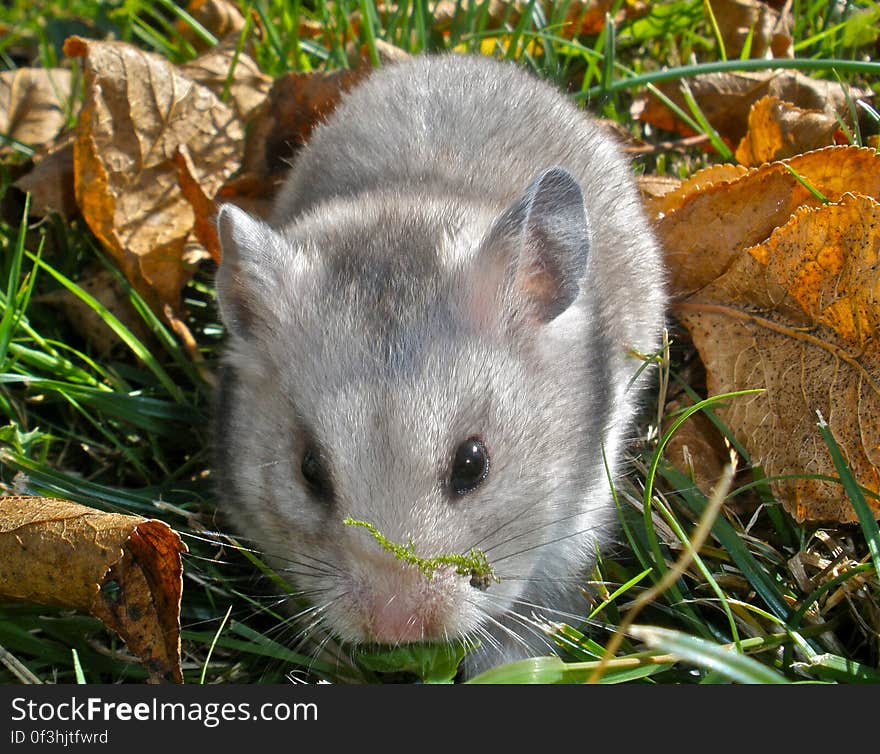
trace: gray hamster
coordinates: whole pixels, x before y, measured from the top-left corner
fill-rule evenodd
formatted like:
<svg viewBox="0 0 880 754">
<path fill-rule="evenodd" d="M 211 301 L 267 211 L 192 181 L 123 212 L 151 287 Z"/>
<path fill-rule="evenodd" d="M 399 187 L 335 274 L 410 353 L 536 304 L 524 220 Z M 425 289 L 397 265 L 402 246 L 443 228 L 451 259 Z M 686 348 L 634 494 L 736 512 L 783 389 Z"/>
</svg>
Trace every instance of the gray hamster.
<svg viewBox="0 0 880 754">
<path fill-rule="evenodd" d="M 557 610 L 584 611 L 579 586 L 616 521 L 606 466 L 616 475 L 648 372 L 638 355 L 657 352 L 664 322 L 665 295 L 659 250 L 640 205 L 630 168 L 611 139 L 557 90 L 516 66 L 478 56 L 421 56 L 379 70 L 347 95 L 300 152 L 266 223 L 226 203 L 217 218 L 224 257 L 216 279 L 219 308 L 229 334 L 217 405 L 217 469 L 220 501 L 236 529 L 252 540 L 311 605 L 304 615 L 304 630 L 346 642 L 390 644 L 472 637 L 482 644 L 468 659 L 468 675 L 508 660 L 549 651 L 547 638 L 533 626 L 533 614 L 557 620 Z M 385 550 L 367 529 L 343 523 L 347 516 L 371 524 L 391 542 L 412 546 L 419 558 L 483 551 L 498 580 L 469 577 L 444 564 L 431 577 Z"/>
</svg>

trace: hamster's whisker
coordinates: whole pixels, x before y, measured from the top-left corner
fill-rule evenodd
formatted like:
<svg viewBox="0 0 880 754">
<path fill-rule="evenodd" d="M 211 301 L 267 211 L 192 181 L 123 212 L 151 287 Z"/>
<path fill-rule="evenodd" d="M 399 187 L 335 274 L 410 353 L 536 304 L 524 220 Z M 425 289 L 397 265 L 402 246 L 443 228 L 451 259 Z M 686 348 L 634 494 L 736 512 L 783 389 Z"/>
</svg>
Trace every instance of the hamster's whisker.
<svg viewBox="0 0 880 754">
<path fill-rule="evenodd" d="M 289 544 L 287 547 L 263 539 L 258 548 L 247 548 L 240 545 L 234 545 L 224 542 L 217 542 L 208 538 L 208 542 L 239 551 L 248 552 L 261 557 L 268 557 L 273 560 L 307 568 L 315 569 L 315 571 L 330 574 L 336 574 L 341 573 L 341 569 L 337 566 L 301 551 L 294 553 L 294 558 L 282 553 L 289 552 Z M 313 561 L 325 567 L 327 571 L 320 571 L 314 566 L 303 561 L 302 557 Z"/>
<path fill-rule="evenodd" d="M 489 558 L 491 564 L 494 566 L 512 558 L 515 558 L 525 553 L 530 552 L 567 540 L 598 532 L 612 525 L 604 522 L 591 523 L 592 524 L 585 528 L 559 536 L 553 539 L 524 547 L 520 549 L 505 553 Z M 503 546 L 522 538 L 525 536 L 518 535 L 502 542 L 491 549 L 496 550 Z M 487 549 L 484 553 L 491 552 Z"/>
<path fill-rule="evenodd" d="M 342 574 L 343 570 L 339 566 L 304 552 L 298 552 L 297 557 L 303 557 L 318 564 L 326 569 L 326 572 L 334 574 Z"/>
<path fill-rule="evenodd" d="M 217 624 L 220 619 L 219 617 L 212 617 L 199 620 L 193 620 L 181 625 L 182 629 L 192 630 L 201 627 L 209 626 L 213 624 Z M 251 609 L 248 605 L 238 610 L 234 610 L 229 616 L 236 620 L 244 620 L 258 614 L 260 610 Z"/>
<path fill-rule="evenodd" d="M 474 637 L 480 639 L 482 645 L 483 641 L 495 651 L 501 653 L 503 649 L 502 644 L 485 626 L 481 625 L 472 631 Z"/>
<path fill-rule="evenodd" d="M 319 629 L 320 624 L 326 620 L 326 610 L 336 601 L 332 599 L 324 603 L 315 605 L 309 610 L 303 612 L 305 613 L 299 621 L 297 621 L 298 636 L 299 640 L 296 645 L 299 648 L 308 641 L 314 640 Z M 328 633 L 320 632 L 325 634 L 325 638 L 322 644 L 332 636 Z M 309 621 L 305 622 L 301 619 L 307 616 L 309 617 Z"/>
<path fill-rule="evenodd" d="M 534 499 L 530 501 L 511 517 L 505 520 L 492 531 L 483 536 L 472 545 L 473 549 L 480 548 L 483 543 L 505 528 L 513 524 L 524 515 L 535 510 L 537 504 L 548 497 L 554 495 L 564 483 L 558 482 L 553 489 L 544 494 L 542 497 Z"/>
<path fill-rule="evenodd" d="M 267 556 L 273 560 L 282 561 L 293 566 L 298 566 L 314 572 L 329 575 L 338 575 L 343 573 L 342 569 L 335 565 L 302 551 L 296 552 L 294 557 L 286 557 L 278 555 L 273 551 L 265 548 L 262 552 L 256 554 Z M 286 570 L 286 566 L 277 570 L 282 572 Z M 314 562 L 306 562 L 306 560 Z"/>
<path fill-rule="evenodd" d="M 514 613 L 511 609 L 508 601 L 501 598 L 493 598 L 488 600 L 500 606 L 501 610 L 501 615 L 497 617 L 487 610 L 483 604 L 478 604 L 472 600 L 467 601 L 477 608 L 482 621 L 481 626 L 484 630 L 488 630 L 484 624 L 492 624 L 502 632 L 512 638 L 516 643 L 520 644 L 527 649 L 529 648 L 528 642 L 510 626 L 503 623 L 499 618 L 508 616 Z M 488 595 L 484 595 L 483 599 L 485 601 Z M 494 640 L 498 643 L 497 635 Z M 499 642 L 499 649 L 502 648 Z"/>
<path fill-rule="evenodd" d="M 311 659 L 308 665 L 308 669 L 310 673 L 314 672 L 314 665 L 321 660 L 321 657 L 324 653 L 332 638 L 331 634 L 326 633 L 324 637 L 314 648 L 311 654 Z M 338 662 L 340 658 L 336 655 L 331 653 L 334 659 Z"/>
<path fill-rule="evenodd" d="M 506 625 L 480 607 L 482 624 L 473 632 L 479 636 L 486 639 L 492 648 L 500 654 L 503 652 L 503 646 L 499 640 L 484 624 L 491 624 L 496 627 L 501 634 L 509 636 L 516 643 L 522 645 L 523 648 L 528 649 L 528 643 L 515 631 L 510 627 Z"/>
<path fill-rule="evenodd" d="M 259 555 L 265 550 L 266 539 L 258 540 L 256 538 L 235 534 L 236 535 L 228 534 L 224 531 L 202 531 L 199 535 L 191 532 L 181 532 L 185 538 L 207 543 L 238 552 L 247 552 Z M 248 542 L 253 543 L 254 547 L 247 547 L 240 542 Z"/>
<path fill-rule="evenodd" d="M 534 617 L 528 617 L 518 610 L 510 606 L 505 606 L 504 615 L 509 617 L 538 638 L 541 643 L 552 649 L 554 645 L 552 639 L 547 634 L 542 623 Z M 513 600 L 511 604 L 528 608 L 534 615 L 536 610 L 540 613 L 547 612 L 552 612 L 571 617 L 576 617 L 555 609 L 533 604 L 525 601 L 517 600 Z"/>
<path fill-rule="evenodd" d="M 508 608 L 504 611 L 504 616 L 520 626 L 538 639 L 539 643 L 545 645 L 549 650 L 553 648 L 552 642 L 547 635 L 543 631 L 536 627 L 538 624 L 515 610 Z M 535 654 L 535 647 L 528 642 L 525 637 L 518 633 L 511 627 L 506 627 L 509 635 L 517 637 L 519 643 L 523 645 L 530 654 Z M 504 624 L 494 619 L 492 620 L 496 625 L 503 626 Z"/>
<path fill-rule="evenodd" d="M 521 598 L 515 598 L 509 601 L 514 606 L 528 608 L 532 611 L 539 613 L 552 613 L 559 617 L 577 621 L 578 622 L 587 622 L 584 616 L 547 605 L 535 603 Z M 499 602 L 503 601 L 499 599 Z"/>
<path fill-rule="evenodd" d="M 310 579 L 315 580 L 324 577 L 332 580 L 338 577 L 339 572 L 330 570 L 307 563 L 299 563 L 279 570 L 278 572 L 281 576 L 289 574 L 294 577 L 293 587 L 299 587 L 300 585 L 296 578 L 303 580 Z"/>
<path fill-rule="evenodd" d="M 311 657 L 308 667 L 309 672 L 313 672 L 314 664 L 320 660 L 322 655 L 331 657 L 338 667 L 346 651 L 335 641 L 331 632 L 322 630 L 321 624 L 327 619 L 324 611 L 336 600 L 331 600 L 320 607 L 321 612 L 309 626 L 300 634 L 300 638 L 296 645 L 297 650 L 309 641 L 313 641 L 319 631 L 322 636 L 320 640 L 312 645 L 309 653 Z M 349 663 L 353 664 L 353 659 L 349 652 L 348 657 Z M 328 650 L 332 643 L 332 648 Z"/>
<path fill-rule="evenodd" d="M 494 530 L 477 541 L 472 547 L 479 548 L 482 544 L 500 531 L 516 522 L 523 516 L 536 510 L 539 504 L 555 496 L 558 492 L 570 480 L 563 480 L 557 482 L 551 489 L 546 491 L 539 497 L 534 498 L 511 517 L 509 517 Z M 593 507 L 577 511 L 566 517 L 556 518 L 517 536 L 527 536 L 531 533 L 580 515 L 588 515 L 598 510 L 603 510 L 605 506 L 598 504 Z M 493 547 L 483 549 L 487 552 Z"/>
<path fill-rule="evenodd" d="M 295 576 L 305 578 L 313 578 L 317 576 L 334 576 L 332 572 L 322 569 L 314 567 L 309 564 L 298 564 L 298 568 L 293 566 L 284 568 L 279 570 L 279 574 Z"/>
<path fill-rule="evenodd" d="M 515 552 L 506 554 L 492 561 L 493 565 L 513 557 L 561 542 L 569 539 L 600 530 L 609 524 L 602 523 L 598 523 L 582 529 L 533 546 L 527 547 Z"/>
<path fill-rule="evenodd" d="M 314 605 L 298 612 L 294 615 L 289 617 L 285 617 L 263 633 L 265 636 L 274 640 L 280 643 L 285 643 L 284 636 L 289 633 L 299 636 L 302 632 L 303 623 L 321 609 L 321 605 Z M 284 598 L 281 602 L 288 601 Z"/>
<path fill-rule="evenodd" d="M 602 506 L 597 505 L 596 507 L 582 511 L 577 511 L 563 517 L 555 518 L 552 520 L 533 527 L 526 531 L 515 534 L 488 547 L 483 548 L 483 552 L 487 554 L 504 545 L 521 538 L 530 536 L 543 529 L 555 526 L 570 519 L 592 514 L 598 510 L 602 510 Z"/>
<path fill-rule="evenodd" d="M 305 613 L 301 618 L 309 617 L 308 623 L 302 620 L 298 621 L 299 625 L 297 626 L 299 630 L 298 637 L 300 637 L 299 645 L 310 639 L 314 639 L 320 625 L 326 618 L 325 611 L 332 603 L 332 601 L 322 604 L 313 606 L 313 608 Z M 329 637 L 329 633 L 325 637 Z"/>
<path fill-rule="evenodd" d="M 550 615 L 555 617 L 570 625 L 585 624 L 592 627 L 612 631 L 616 630 L 615 626 L 607 622 L 596 619 L 590 618 L 586 615 L 574 613 L 547 605 L 542 605 L 521 599 L 515 599 L 511 602 L 516 605 L 526 607 L 533 611 L 533 613 Z"/>
<path fill-rule="evenodd" d="M 545 584 L 555 584 L 559 583 L 570 584 L 586 584 L 585 580 L 577 576 L 566 577 L 532 576 L 513 575 L 503 574 L 498 577 L 507 582 L 519 582 Z"/>
<path fill-rule="evenodd" d="M 290 625 L 299 622 L 301 623 L 303 619 L 311 615 L 325 610 L 329 606 L 329 602 L 324 604 L 313 604 L 290 616 L 285 618 L 282 623 Z M 316 590 L 311 593 L 316 596 L 319 594 L 323 593 L 323 591 Z"/>
</svg>

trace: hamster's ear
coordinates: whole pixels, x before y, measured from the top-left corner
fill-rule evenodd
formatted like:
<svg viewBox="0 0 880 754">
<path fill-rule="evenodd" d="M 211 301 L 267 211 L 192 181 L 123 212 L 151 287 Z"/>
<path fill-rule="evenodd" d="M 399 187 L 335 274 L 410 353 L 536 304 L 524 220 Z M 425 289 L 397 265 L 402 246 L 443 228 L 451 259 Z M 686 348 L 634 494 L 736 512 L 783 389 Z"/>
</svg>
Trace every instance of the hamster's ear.
<svg viewBox="0 0 880 754">
<path fill-rule="evenodd" d="M 250 215 L 236 206 L 226 203 L 219 208 L 216 222 L 222 250 L 222 260 L 217 272 L 216 283 L 218 303 L 222 320 L 233 335 L 248 336 L 257 322 L 265 322 L 271 314 L 273 302 L 277 305 L 283 260 L 290 252 L 281 238 L 268 224 Z"/>
<path fill-rule="evenodd" d="M 494 293 L 511 294 L 525 301 L 533 316 L 541 323 L 549 322 L 568 309 L 578 295 L 580 281 L 585 272 L 591 241 L 591 235 L 582 192 L 575 178 L 564 168 L 556 166 L 548 169 L 537 177 L 519 200 L 506 210 L 494 223 L 484 244 L 483 253 L 489 257 L 489 265 L 494 266 L 503 286 Z"/>
</svg>

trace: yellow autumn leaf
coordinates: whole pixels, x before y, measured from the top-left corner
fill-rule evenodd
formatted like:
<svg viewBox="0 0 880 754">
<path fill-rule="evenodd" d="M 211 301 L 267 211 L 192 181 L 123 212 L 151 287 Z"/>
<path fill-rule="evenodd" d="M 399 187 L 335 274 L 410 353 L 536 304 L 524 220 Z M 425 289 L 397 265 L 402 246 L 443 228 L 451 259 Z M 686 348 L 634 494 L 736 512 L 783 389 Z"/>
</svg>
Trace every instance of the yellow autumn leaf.
<svg viewBox="0 0 880 754">
<path fill-rule="evenodd" d="M 748 130 L 736 149 L 736 159 L 740 164 L 755 166 L 834 144 L 834 134 L 838 128 L 837 118 L 832 114 L 818 110 L 808 110 L 771 96 L 766 96 L 756 102 L 750 109 L 748 120 Z"/>
<path fill-rule="evenodd" d="M 709 395 L 749 388 L 765 388 L 763 393 L 728 401 L 716 411 L 769 477 L 794 476 L 771 482 L 774 490 L 785 508 L 800 520 L 856 521 L 856 515 L 840 485 L 803 475 L 836 476 L 833 463 L 816 428 L 817 410 L 825 417 L 858 482 L 870 491 L 880 492 L 880 264 L 880 204 L 872 197 L 846 194 L 835 204 L 800 208 L 789 221 L 775 230 L 767 241 L 738 254 L 724 274 L 675 307 L 680 320 L 686 325 L 705 365 Z M 880 503 L 869 496 L 869 503 L 880 516 Z"/>
<path fill-rule="evenodd" d="M 709 284 L 724 272 L 742 250 L 765 241 L 776 228 L 786 224 L 793 213 L 801 206 L 818 206 L 822 203 L 790 172 L 789 168 L 831 201 L 836 201 L 847 191 L 880 198 L 880 156 L 874 149 L 853 147 L 829 147 L 742 173 L 740 177 L 704 185 L 699 181 L 678 191 L 667 200 L 666 211 L 657 221 L 657 231 L 665 253 L 672 293 L 682 298 Z"/>
</svg>

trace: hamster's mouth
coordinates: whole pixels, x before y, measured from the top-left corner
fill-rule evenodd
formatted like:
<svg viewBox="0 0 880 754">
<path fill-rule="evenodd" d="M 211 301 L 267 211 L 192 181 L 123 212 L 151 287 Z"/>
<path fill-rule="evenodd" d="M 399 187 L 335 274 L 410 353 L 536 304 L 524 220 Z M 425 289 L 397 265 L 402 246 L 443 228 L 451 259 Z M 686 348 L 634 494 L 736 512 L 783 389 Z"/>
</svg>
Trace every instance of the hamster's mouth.
<svg viewBox="0 0 880 754">
<path fill-rule="evenodd" d="M 466 654 L 479 646 L 479 642 L 461 639 L 450 642 L 418 642 L 393 646 L 381 644 L 364 644 L 357 646 L 353 653 L 353 658 L 361 669 L 378 676 L 379 680 L 387 683 L 417 681 L 425 683 L 451 683 L 455 679 L 460 665 Z"/>
</svg>

